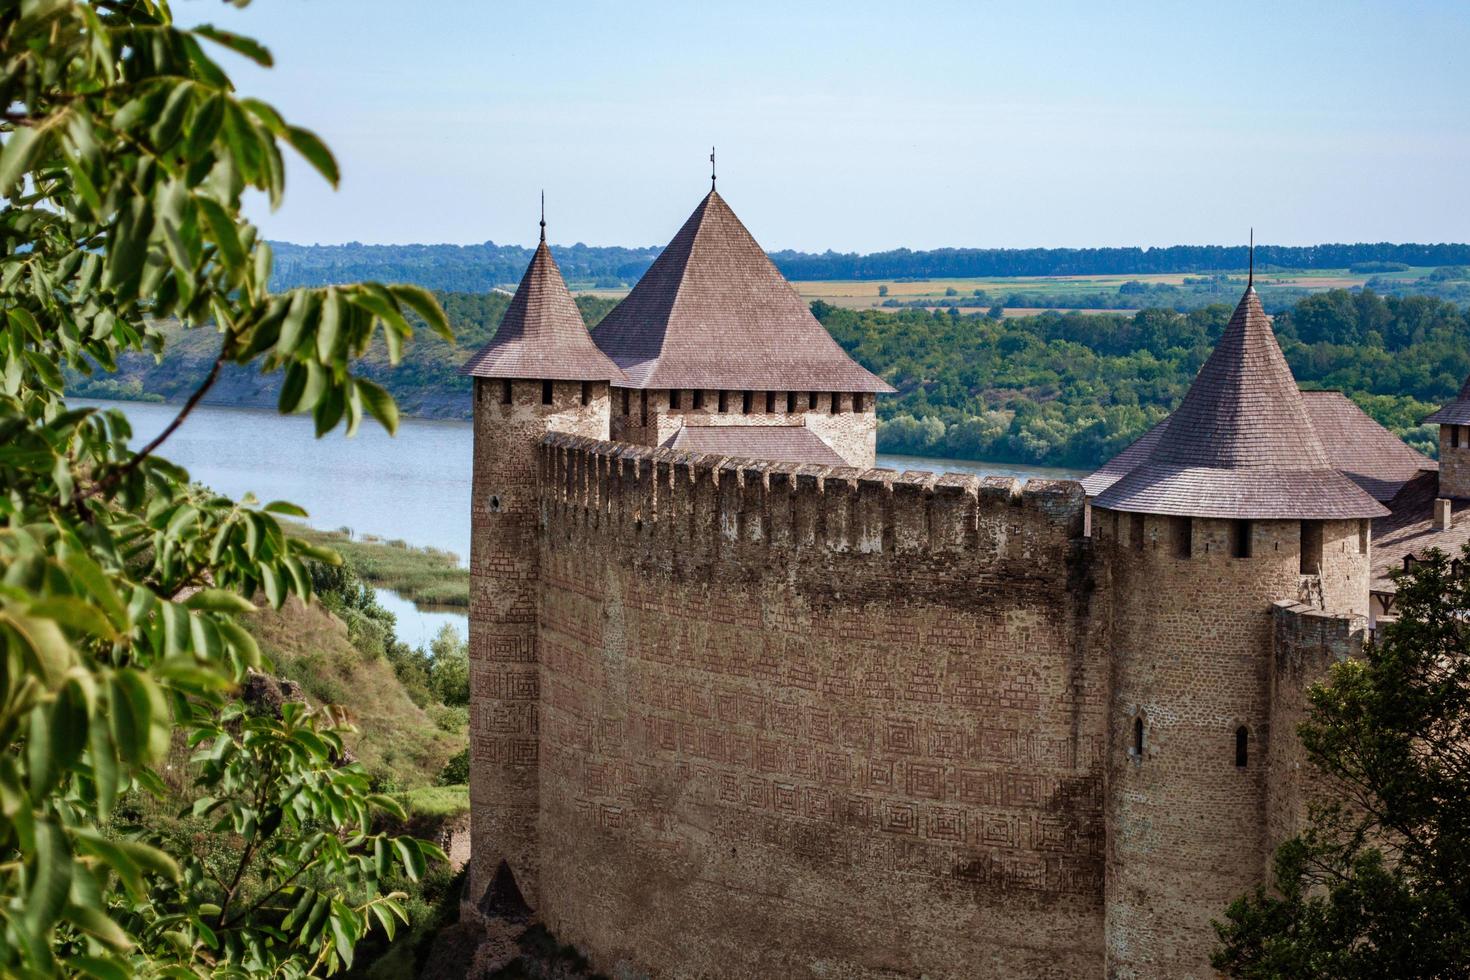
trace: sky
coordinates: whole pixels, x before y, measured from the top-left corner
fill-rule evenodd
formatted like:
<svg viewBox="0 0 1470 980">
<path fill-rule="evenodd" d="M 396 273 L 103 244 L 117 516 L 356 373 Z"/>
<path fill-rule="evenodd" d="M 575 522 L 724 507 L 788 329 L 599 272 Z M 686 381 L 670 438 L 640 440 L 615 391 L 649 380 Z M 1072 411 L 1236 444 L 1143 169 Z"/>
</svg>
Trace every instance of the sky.
<svg viewBox="0 0 1470 980">
<path fill-rule="evenodd" d="M 253 215 L 270 238 L 303 243 L 534 243 L 539 191 L 545 191 L 552 243 L 640 246 L 665 244 L 709 187 L 709 148 L 716 146 L 720 191 L 765 248 L 872 252 L 889 248 L 1146 246 L 1241 243 L 1254 224 L 1258 243 L 1470 240 L 1470 3 L 1430 3 L 858 2 L 501 2 L 497 0 L 256 0 L 242 11 L 214 0 L 175 0 L 180 22 L 210 23 L 259 38 L 273 53 L 276 67 L 265 71 L 224 55 L 241 92 L 269 100 L 292 122 L 316 130 L 336 152 L 344 176 L 336 192 L 303 165 L 291 165 L 284 205 L 274 213 L 256 201 Z"/>
</svg>

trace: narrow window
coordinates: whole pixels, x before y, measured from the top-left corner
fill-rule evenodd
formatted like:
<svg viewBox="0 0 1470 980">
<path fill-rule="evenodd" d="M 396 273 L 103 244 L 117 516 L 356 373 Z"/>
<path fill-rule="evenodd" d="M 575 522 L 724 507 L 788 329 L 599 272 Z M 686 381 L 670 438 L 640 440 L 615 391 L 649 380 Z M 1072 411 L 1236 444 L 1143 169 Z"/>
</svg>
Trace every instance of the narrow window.
<svg viewBox="0 0 1470 980">
<path fill-rule="evenodd" d="M 675 389 L 670 391 L 670 409 L 677 409 L 681 408 L 681 390 Z"/>
<path fill-rule="evenodd" d="M 1322 522 L 1314 520 L 1303 520 L 1301 525 L 1300 573 L 1306 575 L 1319 574 L 1323 547 L 1323 531 Z"/>
<path fill-rule="evenodd" d="M 852 394 L 852 407 L 854 412 L 864 412 L 864 394 L 860 392 Z"/>
<path fill-rule="evenodd" d="M 776 393 L 767 391 L 765 400 L 766 404 L 765 410 L 767 414 L 775 413 L 776 409 Z"/>
<path fill-rule="evenodd" d="M 513 391 L 511 379 L 503 379 L 502 386 L 502 404 L 511 404 L 513 399 Z"/>
<path fill-rule="evenodd" d="M 1192 557 L 1192 517 L 1175 517 L 1171 519 L 1174 553 L 1177 558 L 1188 559 Z"/>
<path fill-rule="evenodd" d="M 1248 764 L 1248 740 L 1249 734 L 1246 726 L 1240 726 L 1235 733 L 1235 765 L 1239 768 L 1245 768 Z"/>
<path fill-rule="evenodd" d="M 646 426 L 648 423 L 648 391 L 645 389 L 640 392 L 640 426 Z"/>
<path fill-rule="evenodd" d="M 742 392 L 742 413 L 747 415 L 751 413 L 752 409 L 752 405 L 753 393 L 749 391 Z"/>
<path fill-rule="evenodd" d="M 549 380 L 542 381 L 542 404 L 549 405 L 553 404 L 553 382 Z"/>
<path fill-rule="evenodd" d="M 704 389 L 697 389 L 693 391 L 693 402 L 692 407 L 696 410 L 701 410 L 704 406 Z"/>
<path fill-rule="evenodd" d="M 591 383 L 587 381 L 583 381 L 581 384 L 581 404 L 585 406 L 590 403 L 590 397 Z"/>
<path fill-rule="evenodd" d="M 1458 448 L 1460 444 L 1460 425 L 1449 426 L 1450 430 L 1450 444 L 1452 448 Z"/>
<path fill-rule="evenodd" d="M 840 394 L 836 392 L 832 392 L 830 396 L 830 411 L 832 414 L 836 414 L 840 412 Z"/>
<path fill-rule="evenodd" d="M 1234 558 L 1251 558 L 1252 526 L 1249 520 L 1235 520 L 1232 525 L 1232 553 Z"/>
<path fill-rule="evenodd" d="M 1142 758 L 1144 751 L 1144 722 L 1142 716 L 1138 714 L 1133 721 L 1133 753 L 1137 758 Z"/>
<path fill-rule="evenodd" d="M 817 408 L 818 396 L 816 392 L 808 392 L 808 401 L 807 406 L 809 410 L 815 411 Z"/>
<path fill-rule="evenodd" d="M 484 389 L 484 384 L 480 379 L 476 378 L 474 382 L 475 401 L 478 403 L 483 401 Z"/>
<path fill-rule="evenodd" d="M 1370 525 L 1368 519 L 1360 519 L 1358 523 L 1358 539 L 1359 555 L 1368 555 L 1370 534 Z"/>
<path fill-rule="evenodd" d="M 1130 515 L 1131 533 L 1131 542 L 1134 549 L 1141 552 L 1144 548 L 1145 532 L 1145 520 L 1144 515 L 1135 513 Z"/>
<path fill-rule="evenodd" d="M 630 415 L 630 389 L 623 389 L 622 400 L 622 409 L 621 413 L 624 418 Z"/>
<path fill-rule="evenodd" d="M 790 414 L 796 412 L 796 393 L 788 391 L 786 394 L 786 413 Z"/>
</svg>

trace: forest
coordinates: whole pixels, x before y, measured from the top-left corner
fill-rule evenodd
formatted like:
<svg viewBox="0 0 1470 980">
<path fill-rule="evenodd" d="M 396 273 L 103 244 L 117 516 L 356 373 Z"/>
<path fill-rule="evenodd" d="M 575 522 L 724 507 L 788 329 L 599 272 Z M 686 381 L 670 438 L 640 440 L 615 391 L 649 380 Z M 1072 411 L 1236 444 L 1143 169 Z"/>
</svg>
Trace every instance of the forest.
<svg viewBox="0 0 1470 980">
<path fill-rule="evenodd" d="M 950 248 L 918 251 L 902 249 L 870 254 L 775 251 L 770 256 L 785 277 L 794 280 L 854 280 L 990 276 L 1135 275 L 1243 270 L 1248 265 L 1246 246 L 1175 246 L 1156 248 L 1051 248 L 1017 249 Z M 474 245 L 429 244 L 371 245 L 354 242 L 341 245 L 303 245 L 272 241 L 275 258 L 272 289 L 354 282 L 367 278 L 413 284 L 444 291 L 483 292 L 518 282 L 532 254 L 528 247 L 487 242 Z M 1414 266 L 1470 265 L 1470 244 L 1329 244 L 1301 247 L 1257 245 L 1256 266 L 1298 270 Z M 594 247 L 580 243 L 552 248 L 566 279 L 611 288 L 634 283 L 654 260 L 661 248 Z"/>
<path fill-rule="evenodd" d="M 1233 304 L 1214 304 L 1186 313 L 1151 308 L 1131 315 L 1054 313 L 1002 321 L 947 312 L 847 310 L 816 302 L 813 311 L 845 349 L 900 390 L 880 401 L 880 451 L 1078 467 L 1094 467 L 1127 445 L 1176 406 L 1230 318 Z M 1425 453 L 1434 454 L 1434 432 L 1418 420 L 1455 394 L 1470 371 L 1470 316 L 1453 304 L 1430 297 L 1385 297 L 1371 291 L 1334 290 L 1305 298 L 1275 316 L 1276 335 L 1299 383 L 1306 388 L 1340 388 L 1371 415 Z"/>
<path fill-rule="evenodd" d="M 879 399 L 879 451 L 1085 468 L 1100 464 L 1166 415 L 1179 401 L 1229 319 L 1235 299 L 1184 312 L 1156 307 L 1129 314 L 1048 313 L 1005 320 L 948 310 L 850 310 L 815 301 L 812 310 L 838 342 L 863 364 L 891 382 L 899 392 Z M 1456 392 L 1470 371 L 1470 315 L 1449 301 L 1426 296 L 1388 296 L 1367 289 L 1318 292 L 1276 312 L 1274 329 L 1298 381 L 1305 387 L 1342 389 L 1371 415 L 1425 453 L 1434 454 L 1434 433 L 1417 421 Z M 427 334 L 416 336 L 398 367 L 391 368 L 383 351 L 371 351 L 362 373 L 388 388 L 408 415 L 468 418 L 470 381 L 456 373 L 460 363 L 491 337 L 509 300 L 501 294 L 440 293 L 440 299 L 458 336 L 455 347 Z M 83 396 L 183 400 L 208 369 L 218 340 L 210 330 L 179 331 L 161 362 L 141 353 L 122 357 L 117 374 L 69 375 L 69 392 Z M 220 403 L 272 406 L 277 394 L 256 375 L 227 370 L 211 397 Z M 594 328 L 616 301 L 584 295 L 577 300 L 585 320 Z"/>
</svg>

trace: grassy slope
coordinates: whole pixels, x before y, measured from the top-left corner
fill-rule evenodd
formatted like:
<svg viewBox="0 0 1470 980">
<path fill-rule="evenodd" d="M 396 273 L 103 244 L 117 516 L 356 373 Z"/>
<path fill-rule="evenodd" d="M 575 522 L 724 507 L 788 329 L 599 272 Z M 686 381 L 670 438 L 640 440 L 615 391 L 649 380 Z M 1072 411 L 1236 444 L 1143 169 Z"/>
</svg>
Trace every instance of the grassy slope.
<svg viewBox="0 0 1470 980">
<path fill-rule="evenodd" d="M 370 536 L 354 540 L 341 531 L 321 531 L 301 525 L 292 525 L 291 534 L 314 543 L 333 548 L 352 564 L 362 578 L 374 585 L 392 590 L 422 608 L 467 608 L 469 603 L 469 577 L 458 556 L 438 549 L 415 547 L 399 540 L 385 541 Z"/>
<path fill-rule="evenodd" d="M 406 789 L 431 785 L 448 758 L 465 746 L 465 735 L 443 731 L 409 697 L 385 658 L 368 659 L 350 643 L 345 625 L 319 605 L 305 606 L 293 597 L 278 611 L 263 609 L 247 619 L 247 625 L 280 674 L 301 684 L 314 699 L 346 707 L 359 731 L 348 743 L 368 772 L 390 776 L 397 785 Z"/>
</svg>

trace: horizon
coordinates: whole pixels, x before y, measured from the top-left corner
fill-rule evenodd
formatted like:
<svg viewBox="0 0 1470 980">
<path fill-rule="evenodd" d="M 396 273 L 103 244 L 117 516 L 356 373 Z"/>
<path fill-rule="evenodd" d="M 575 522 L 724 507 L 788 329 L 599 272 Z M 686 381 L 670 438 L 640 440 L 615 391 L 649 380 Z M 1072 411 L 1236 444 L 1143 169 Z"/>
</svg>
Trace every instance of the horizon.
<svg viewBox="0 0 1470 980">
<path fill-rule="evenodd" d="M 717 146 L 721 191 L 767 250 L 867 254 L 901 248 L 1155 247 L 1244 241 L 1250 226 L 1273 244 L 1464 241 L 1470 194 L 1460 176 L 1470 164 L 1470 113 L 1460 94 L 1470 88 L 1470 9 L 1442 2 L 1401 9 L 1358 4 L 1280 9 L 1258 2 L 1221 14 L 1192 8 L 1095 9 L 1079 3 L 1043 10 L 934 3 L 898 15 L 877 4 L 857 5 L 832 18 L 819 9 L 769 3 L 610 9 L 586 3 L 502 10 L 456 1 L 408 13 L 381 0 L 329 0 L 293 5 L 260 1 L 246 8 L 181 3 L 180 21 L 209 22 L 260 39 L 276 57 L 269 71 L 220 52 L 244 92 L 273 102 L 291 122 L 316 130 L 338 155 L 344 178 L 337 194 L 293 158 L 283 208 L 252 210 L 268 238 L 302 244 L 534 243 L 541 189 L 546 189 L 550 237 L 595 246 L 656 247 L 669 239 L 708 188 L 710 144 Z"/>
</svg>

